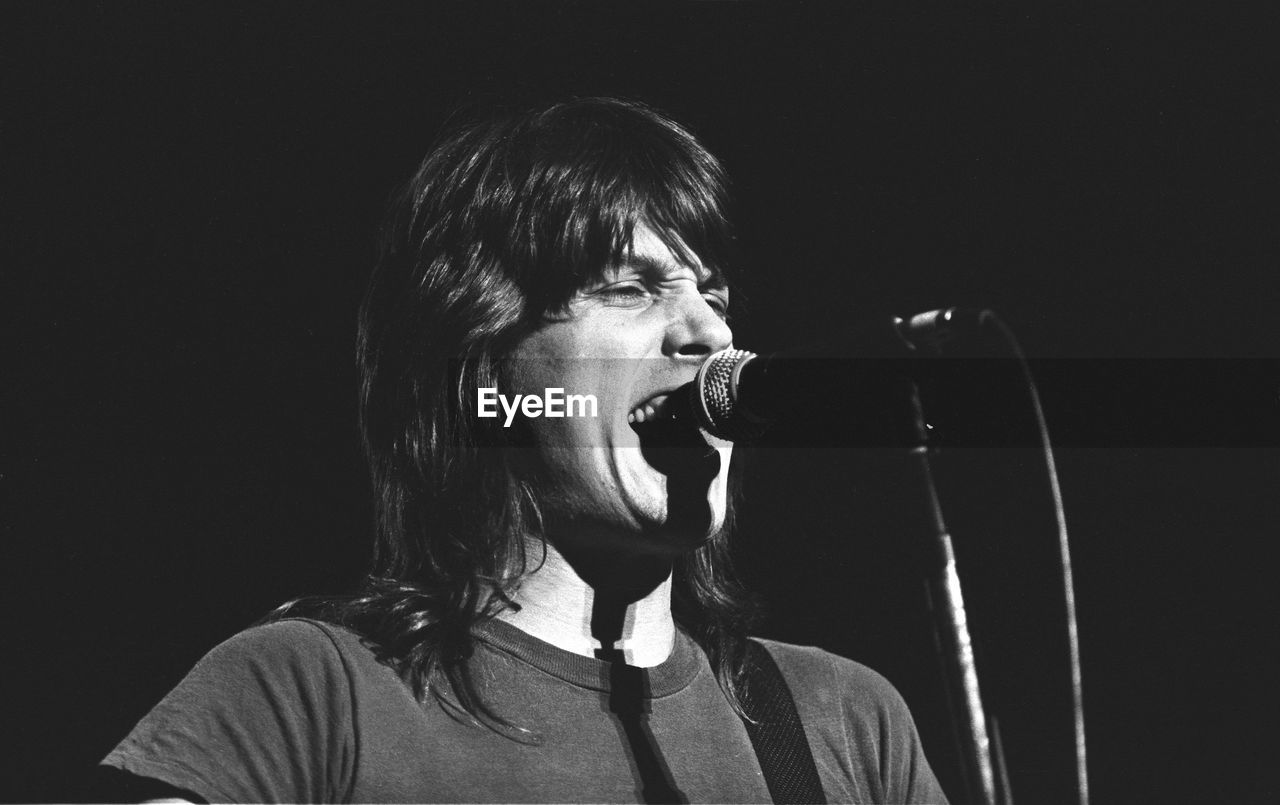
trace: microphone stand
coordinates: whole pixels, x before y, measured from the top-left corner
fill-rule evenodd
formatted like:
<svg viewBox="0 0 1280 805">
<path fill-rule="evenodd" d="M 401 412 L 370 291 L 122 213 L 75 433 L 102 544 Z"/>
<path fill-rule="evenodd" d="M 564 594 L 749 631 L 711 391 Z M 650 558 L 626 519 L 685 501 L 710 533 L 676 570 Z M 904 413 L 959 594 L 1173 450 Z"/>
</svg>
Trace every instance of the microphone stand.
<svg viewBox="0 0 1280 805">
<path fill-rule="evenodd" d="M 927 430 L 918 387 L 913 381 L 910 388 L 914 446 L 910 450 L 930 516 L 933 534 L 931 564 L 929 575 L 929 600 L 941 642 L 939 648 L 945 668 L 945 674 L 955 719 L 969 802 L 991 805 L 1011 805 L 1011 794 L 1003 768 L 1001 775 L 1001 792 L 998 800 L 987 722 L 983 707 L 972 642 L 967 622 L 951 537 L 945 524 L 932 470 Z M 997 757 L 1002 759 L 1002 753 L 997 745 Z"/>
</svg>

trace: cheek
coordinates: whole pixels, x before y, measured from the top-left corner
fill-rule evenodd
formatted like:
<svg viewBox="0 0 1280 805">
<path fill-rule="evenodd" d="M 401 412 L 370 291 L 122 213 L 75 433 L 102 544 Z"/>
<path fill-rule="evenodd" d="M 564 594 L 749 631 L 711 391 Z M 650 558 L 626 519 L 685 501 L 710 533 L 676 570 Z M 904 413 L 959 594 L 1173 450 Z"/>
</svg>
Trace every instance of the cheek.
<svg viewBox="0 0 1280 805">
<path fill-rule="evenodd" d="M 599 361 L 564 359 L 529 358 L 520 360 L 510 375 L 510 395 L 531 395 L 539 399 L 541 407 L 536 416 L 516 415 L 527 444 L 537 448 L 543 481 L 558 489 L 598 485 L 602 473 L 600 448 L 610 442 L 608 382 L 593 370 Z M 552 409 L 547 408 L 547 401 L 552 401 Z"/>
<path fill-rule="evenodd" d="M 604 427 L 616 416 L 621 383 L 601 373 L 603 362 L 596 360 L 529 361 L 512 385 L 513 393 L 537 397 L 532 415 L 523 418 L 526 426 L 535 434 L 541 444 L 580 447 L 599 447 L 608 444 L 603 437 Z"/>
</svg>

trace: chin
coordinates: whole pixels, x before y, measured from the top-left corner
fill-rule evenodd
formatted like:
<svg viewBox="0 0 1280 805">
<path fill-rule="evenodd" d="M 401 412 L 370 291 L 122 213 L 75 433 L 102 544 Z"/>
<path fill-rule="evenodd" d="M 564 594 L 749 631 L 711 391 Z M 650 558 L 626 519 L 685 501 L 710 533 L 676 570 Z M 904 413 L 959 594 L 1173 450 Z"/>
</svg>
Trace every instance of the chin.
<svg viewBox="0 0 1280 805">
<path fill-rule="evenodd" d="M 644 466 L 634 474 L 644 478 L 642 494 L 626 496 L 641 526 L 641 538 L 644 543 L 668 554 L 682 554 L 698 548 L 707 543 L 724 525 L 727 508 L 727 470 L 730 448 L 724 447 L 709 453 L 682 457 L 679 471 L 660 471 L 642 458 L 638 462 Z"/>
</svg>

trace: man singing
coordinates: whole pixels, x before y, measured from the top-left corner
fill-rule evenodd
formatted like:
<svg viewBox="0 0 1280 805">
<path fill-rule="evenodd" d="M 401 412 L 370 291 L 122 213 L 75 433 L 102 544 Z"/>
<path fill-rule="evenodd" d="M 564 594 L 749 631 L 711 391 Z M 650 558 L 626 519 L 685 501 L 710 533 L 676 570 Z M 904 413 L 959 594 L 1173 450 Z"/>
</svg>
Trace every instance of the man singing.
<svg viewBox="0 0 1280 805">
<path fill-rule="evenodd" d="M 103 762 L 178 796 L 209 801 L 492 802 L 769 802 L 785 790 L 761 732 L 760 675 L 774 665 L 799 717 L 797 767 L 813 779 L 798 797 L 835 802 L 944 802 L 902 697 L 875 672 L 824 651 L 746 638 L 746 605 L 729 569 L 730 445 L 702 433 L 681 408 L 686 386 L 706 357 L 732 344 L 726 271 L 732 241 L 721 166 L 686 130 L 648 107 L 607 98 L 566 102 L 467 128 L 442 142 L 426 159 L 393 208 L 360 319 L 361 426 L 376 499 L 377 531 L 370 574 L 355 594 L 295 601 L 211 651 Z M 572 397 L 593 403 L 565 412 L 547 402 Z M 509 413 L 486 417 L 483 403 L 500 399 Z"/>
</svg>

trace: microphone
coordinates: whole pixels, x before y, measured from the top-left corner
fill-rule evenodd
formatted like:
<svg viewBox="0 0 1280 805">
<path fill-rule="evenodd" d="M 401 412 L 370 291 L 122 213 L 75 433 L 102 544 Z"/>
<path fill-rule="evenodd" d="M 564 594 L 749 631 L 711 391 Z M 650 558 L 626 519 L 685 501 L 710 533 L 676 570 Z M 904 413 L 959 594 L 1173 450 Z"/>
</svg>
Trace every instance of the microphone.
<svg viewBox="0 0 1280 805">
<path fill-rule="evenodd" d="M 712 435 L 730 441 L 749 440 L 759 436 L 770 422 L 787 417 L 807 417 L 826 427 L 856 419 L 870 430 L 888 433 L 901 430 L 902 423 L 888 412 L 885 400 L 904 388 L 904 381 L 912 377 L 916 358 L 936 355 L 945 343 L 978 329 L 991 314 L 986 310 L 952 307 L 923 312 L 905 319 L 891 315 L 851 329 L 839 340 L 761 355 L 731 347 L 711 355 L 703 362 L 690 388 L 691 406 L 700 425 Z"/>
</svg>

